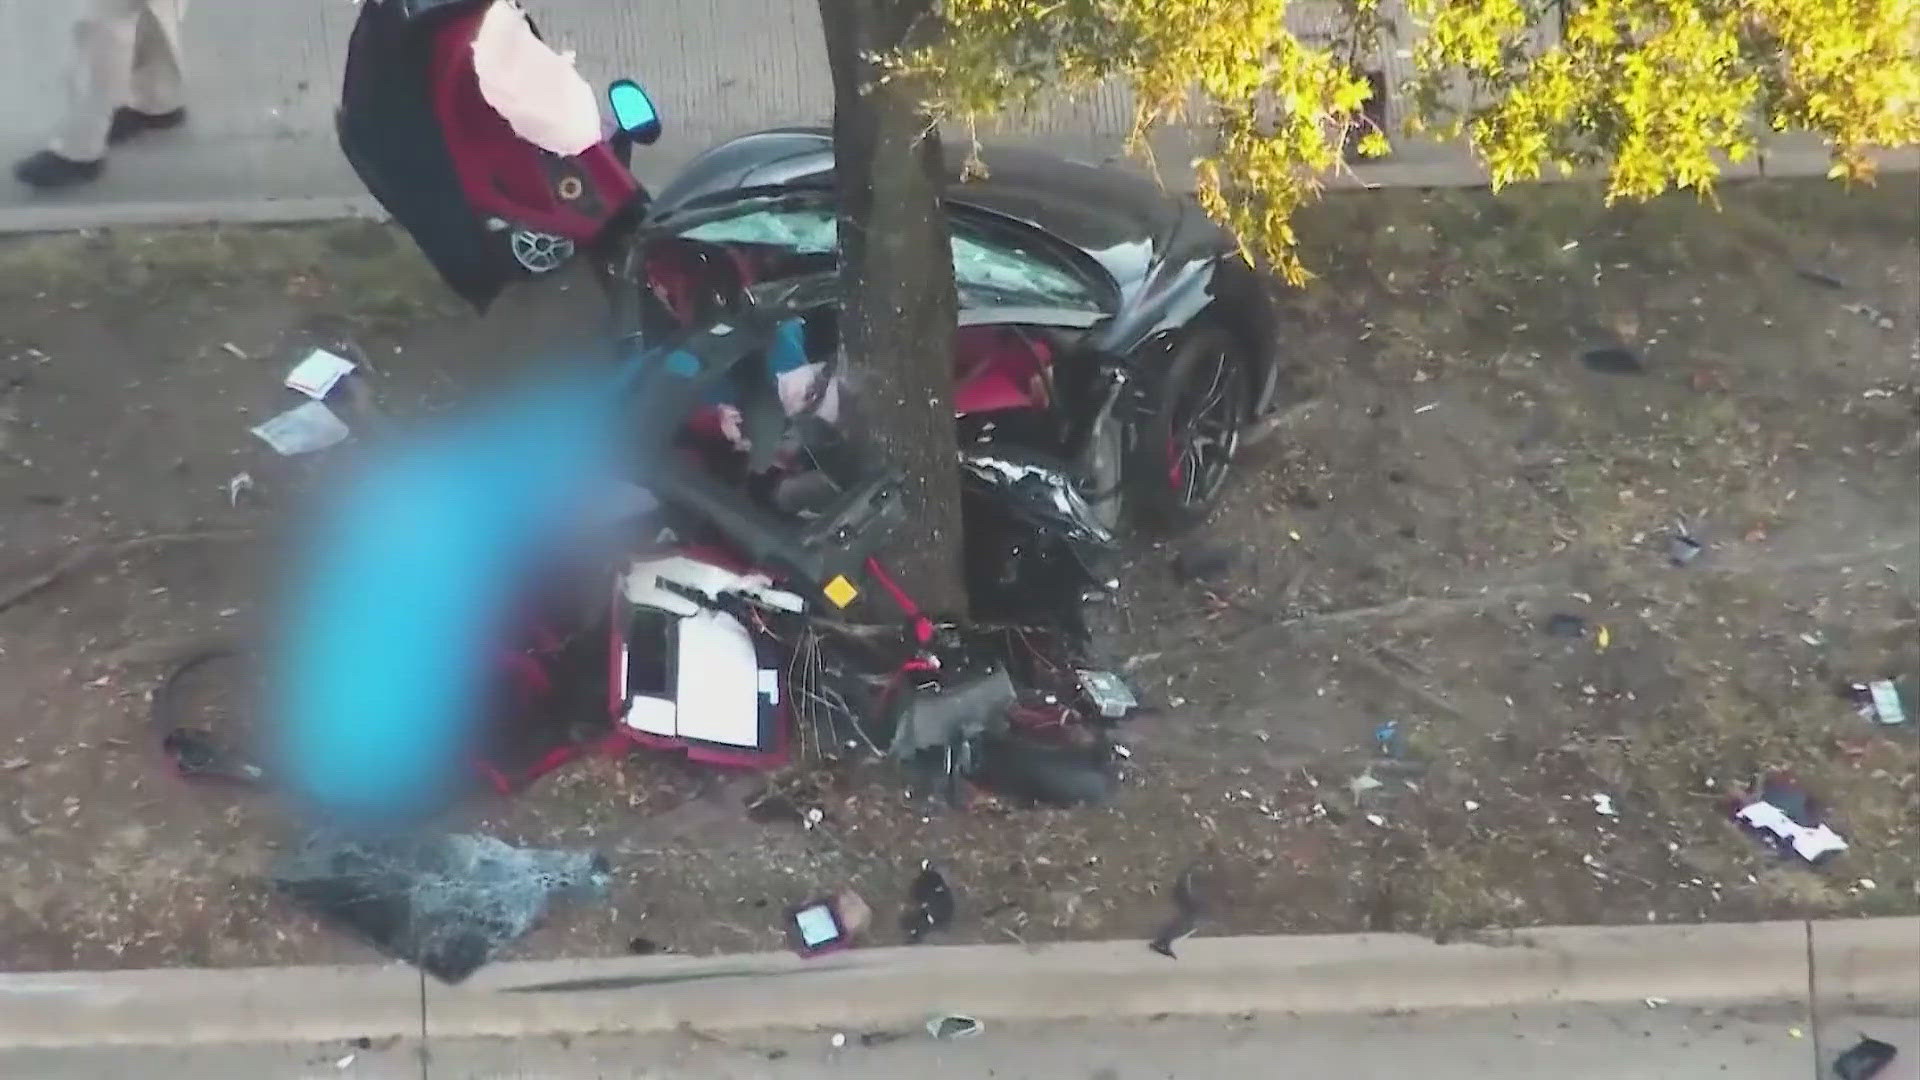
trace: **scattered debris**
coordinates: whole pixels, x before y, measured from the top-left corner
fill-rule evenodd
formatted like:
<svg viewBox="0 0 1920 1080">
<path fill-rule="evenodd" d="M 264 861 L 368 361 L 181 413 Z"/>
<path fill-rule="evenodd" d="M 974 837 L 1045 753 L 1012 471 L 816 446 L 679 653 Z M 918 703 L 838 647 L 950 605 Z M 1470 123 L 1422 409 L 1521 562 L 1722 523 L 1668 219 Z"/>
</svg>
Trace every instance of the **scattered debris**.
<svg viewBox="0 0 1920 1080">
<path fill-rule="evenodd" d="M 1391 758 L 1399 757 L 1398 721 L 1386 721 L 1376 727 L 1373 734 L 1379 756 Z"/>
<path fill-rule="evenodd" d="M 1475 800 L 1468 799 L 1464 801 L 1463 805 L 1465 810 L 1472 812 L 1479 810 L 1482 804 Z"/>
<path fill-rule="evenodd" d="M 355 838 L 332 834 L 311 834 L 282 857 L 272 876 L 274 888 L 323 919 L 351 930 L 386 954 L 411 963 L 444 982 L 457 983 L 488 962 L 498 949 L 530 931 L 556 897 L 600 895 L 610 882 L 610 870 L 602 856 L 584 851 L 520 848 L 481 834 Z"/>
<path fill-rule="evenodd" d="M 1370 824 L 1379 828 L 1385 828 L 1387 823 L 1385 818 L 1381 815 L 1377 814 L 1367 814 L 1365 820 Z"/>
<path fill-rule="evenodd" d="M 844 1048 L 848 1041 L 847 1037 L 844 1033 L 836 1032 L 831 1036 L 830 1045 L 836 1049 Z"/>
<path fill-rule="evenodd" d="M 657 954 L 665 950 L 656 942 L 643 936 L 635 936 L 629 940 L 627 948 L 629 955 L 638 956 L 649 956 Z"/>
<path fill-rule="evenodd" d="M 242 471 L 230 478 L 226 485 L 226 489 L 231 507 L 238 507 L 242 496 L 255 490 L 255 481 L 249 472 Z"/>
<path fill-rule="evenodd" d="M 266 774 L 262 767 L 225 749 L 210 733 L 194 729 L 177 728 L 168 732 L 162 739 L 162 751 L 184 779 L 211 780 L 250 786 L 265 784 Z"/>
<path fill-rule="evenodd" d="M 1646 370 L 1640 354 L 1623 346 L 1605 346 L 1585 350 L 1581 356 L 1581 361 L 1589 370 L 1609 374 L 1639 374 Z"/>
<path fill-rule="evenodd" d="M 1868 698 L 1867 709 L 1880 724 L 1891 726 L 1904 723 L 1906 718 L 1899 690 L 1895 682 L 1889 679 L 1879 679 L 1866 684 L 1862 687 Z"/>
<path fill-rule="evenodd" d="M 1890 330 L 1896 325 L 1893 319 L 1870 305 L 1859 303 L 1842 305 L 1842 310 L 1858 315 L 1872 322 L 1881 329 Z"/>
<path fill-rule="evenodd" d="M 1733 814 L 1737 821 L 1776 847 L 1793 852 L 1810 864 L 1816 864 L 1848 848 L 1846 841 L 1820 820 L 1815 804 L 1797 785 L 1783 778 L 1771 778 L 1763 786 L 1759 797 L 1739 806 Z"/>
<path fill-rule="evenodd" d="M 1670 999 L 1663 997 L 1648 997 L 1643 999 L 1646 1006 L 1649 1010 L 1657 1009 L 1670 1003 Z"/>
<path fill-rule="evenodd" d="M 1123 719 L 1139 706 L 1139 700 L 1130 687 L 1118 675 L 1104 671 L 1078 670 L 1076 674 L 1083 692 L 1087 698 L 1099 711 L 1103 718 L 1113 720 Z"/>
<path fill-rule="evenodd" d="M 955 912 L 955 898 L 945 878 L 928 863 L 923 862 L 922 868 L 910 886 L 907 908 L 901 918 L 901 925 L 909 943 L 917 943 L 928 933 L 943 930 L 951 925 Z"/>
<path fill-rule="evenodd" d="M 1839 290 L 1846 288 L 1846 283 L 1841 279 L 1833 275 L 1817 269 L 1802 267 L 1795 270 L 1796 275 L 1806 280 L 1830 289 Z"/>
<path fill-rule="evenodd" d="M 1677 567 L 1685 566 L 1695 561 L 1702 553 L 1704 549 L 1702 543 L 1683 532 L 1677 534 L 1670 538 L 1668 546 L 1668 557 L 1671 564 Z"/>
<path fill-rule="evenodd" d="M 350 1053 L 335 1061 L 333 1066 L 339 1071 L 344 1071 L 352 1066 L 358 1055 Z"/>
<path fill-rule="evenodd" d="M 1174 913 L 1148 945 L 1153 951 L 1169 958 L 1177 958 L 1174 948 L 1174 943 L 1197 932 L 1199 919 L 1204 913 L 1204 905 L 1196 879 L 1201 867 L 1194 865 L 1183 871 L 1174 883 L 1171 893 Z"/>
<path fill-rule="evenodd" d="M 789 939 L 796 953 L 803 957 L 809 958 L 851 947 L 852 936 L 833 899 L 821 899 L 797 905 L 787 911 L 787 930 Z"/>
<path fill-rule="evenodd" d="M 277 416 L 251 429 L 252 433 L 261 439 L 282 456 L 296 456 L 322 451 L 340 443 L 350 436 L 350 429 L 321 401 L 309 401 Z"/>
<path fill-rule="evenodd" d="M 933 1038 L 943 1040 L 952 1040 L 977 1036 L 983 1031 L 983 1025 L 975 1018 L 960 1014 L 947 1014 L 931 1018 L 926 1025 L 926 1029 Z"/>
<path fill-rule="evenodd" d="M 1871 1080 L 1897 1057 L 1897 1048 L 1888 1043 L 1862 1035 L 1857 1043 L 1838 1057 L 1833 1064 L 1833 1070 L 1838 1080 Z"/>
<path fill-rule="evenodd" d="M 1382 782 L 1373 776 L 1370 770 L 1360 774 L 1348 782 L 1349 793 L 1357 801 L 1366 794 L 1385 786 Z"/>
<path fill-rule="evenodd" d="M 1217 544 L 1196 544 L 1177 551 L 1172 561 L 1172 568 L 1175 575 L 1184 580 L 1201 583 L 1215 583 L 1229 576 L 1237 561 L 1238 553 L 1233 547 Z"/>
<path fill-rule="evenodd" d="M 1542 627 L 1548 636 L 1566 638 L 1583 638 L 1586 631 L 1586 620 L 1581 616 L 1569 613 L 1556 613 L 1549 616 Z"/>
<path fill-rule="evenodd" d="M 354 371 L 356 366 L 353 362 L 324 349 L 316 348 L 289 372 L 285 379 L 286 386 L 303 394 L 316 401 L 324 400 L 345 376 Z"/>
<path fill-rule="evenodd" d="M 1612 818 L 1618 817 L 1618 812 L 1610 795 L 1603 793 L 1594 793 L 1590 797 L 1597 815 Z"/>
</svg>

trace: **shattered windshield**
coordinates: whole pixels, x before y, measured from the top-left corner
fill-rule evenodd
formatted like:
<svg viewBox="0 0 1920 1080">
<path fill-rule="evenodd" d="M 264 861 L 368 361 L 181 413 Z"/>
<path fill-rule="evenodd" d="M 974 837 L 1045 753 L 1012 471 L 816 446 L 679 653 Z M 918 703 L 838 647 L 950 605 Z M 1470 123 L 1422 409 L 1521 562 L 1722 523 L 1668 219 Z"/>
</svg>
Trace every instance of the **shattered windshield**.
<svg viewBox="0 0 1920 1080">
<path fill-rule="evenodd" d="M 1003 233 L 987 231 L 963 219 L 951 218 L 951 244 L 958 291 L 962 307 L 1050 307 L 1104 314 L 1097 290 L 1085 277 L 1053 257 Z M 837 219 L 832 207 L 775 205 L 757 208 L 742 214 L 697 225 L 680 234 L 687 238 L 711 243 L 760 245 L 783 248 L 799 255 L 831 253 L 837 246 Z"/>
</svg>

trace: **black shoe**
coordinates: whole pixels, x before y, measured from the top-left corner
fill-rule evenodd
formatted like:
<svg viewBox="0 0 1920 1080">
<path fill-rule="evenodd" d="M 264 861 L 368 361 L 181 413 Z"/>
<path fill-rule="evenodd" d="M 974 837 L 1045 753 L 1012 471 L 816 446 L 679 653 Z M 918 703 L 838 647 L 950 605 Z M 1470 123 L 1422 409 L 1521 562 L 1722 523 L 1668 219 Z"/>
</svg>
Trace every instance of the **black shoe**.
<svg viewBox="0 0 1920 1080">
<path fill-rule="evenodd" d="M 186 111 L 183 107 L 164 113 L 152 114 L 126 107 L 115 109 L 107 138 L 109 144 L 118 144 L 148 132 L 171 129 L 180 126 L 186 119 Z"/>
<path fill-rule="evenodd" d="M 74 161 L 47 149 L 16 162 L 13 173 L 19 181 L 35 188 L 48 190 L 68 187 L 92 181 L 100 175 L 104 167 L 104 161 Z"/>
</svg>

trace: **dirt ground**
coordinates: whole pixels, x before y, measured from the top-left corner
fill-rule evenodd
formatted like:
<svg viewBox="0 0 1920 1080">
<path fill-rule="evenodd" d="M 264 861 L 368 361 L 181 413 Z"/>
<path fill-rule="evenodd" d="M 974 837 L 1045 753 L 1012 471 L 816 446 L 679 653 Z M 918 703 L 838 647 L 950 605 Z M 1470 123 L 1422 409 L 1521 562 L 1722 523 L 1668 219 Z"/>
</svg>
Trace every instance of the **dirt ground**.
<svg viewBox="0 0 1920 1080">
<path fill-rule="evenodd" d="M 1728 188 L 1720 212 L 1686 198 L 1606 211 L 1591 188 L 1344 194 L 1309 215 L 1307 242 L 1323 280 L 1288 299 L 1301 404 L 1280 436 L 1256 448 L 1219 519 L 1185 542 L 1232 553 L 1220 581 L 1180 581 L 1167 546 L 1134 550 L 1109 643 L 1163 710 L 1122 731 L 1132 755 L 1121 794 L 1105 808 L 1056 813 L 983 803 L 962 814 L 937 808 L 883 769 L 785 781 L 825 815 L 819 826 L 749 820 L 744 804 L 766 781 L 643 756 L 579 763 L 515 800 L 471 807 L 472 821 L 509 840 L 604 851 L 619 879 L 608 902 L 560 908 L 514 955 L 615 955 L 639 936 L 683 952 L 779 948 L 781 908 L 847 886 L 867 897 L 883 942 L 920 860 L 937 862 L 961 897 L 952 942 L 1148 936 L 1167 914 L 1169 884 L 1189 866 L 1210 909 L 1200 932 L 1405 930 L 1445 937 L 1546 923 L 1675 921 L 1920 911 L 1920 738 L 1863 718 L 1841 691 L 1856 679 L 1901 677 L 1909 717 L 1920 714 L 1920 186 L 1894 176 L 1872 191 L 1793 182 Z M 414 414 L 509 366 L 577 342 L 594 325 L 585 288 L 523 294 L 481 320 L 452 306 L 410 249 L 380 227 L 135 232 L 0 243 L 0 969 L 365 960 L 371 951 L 287 908 L 260 883 L 279 828 L 267 798 L 183 784 L 162 766 L 145 713 L 161 656 L 204 637 L 240 634 L 272 585 L 275 532 L 328 463 L 278 460 L 246 429 L 294 401 L 278 380 L 306 344 L 346 337 L 365 348 L 382 412 Z M 1771 770 L 1788 770 L 1824 804 L 1851 848 L 1817 870 L 1777 856 L 1729 822 L 1727 798 Z M 1583 351 L 1628 346 L 1638 370 L 1594 370 Z M 1705 544 L 1685 567 L 1667 558 L 1677 526 Z"/>
</svg>

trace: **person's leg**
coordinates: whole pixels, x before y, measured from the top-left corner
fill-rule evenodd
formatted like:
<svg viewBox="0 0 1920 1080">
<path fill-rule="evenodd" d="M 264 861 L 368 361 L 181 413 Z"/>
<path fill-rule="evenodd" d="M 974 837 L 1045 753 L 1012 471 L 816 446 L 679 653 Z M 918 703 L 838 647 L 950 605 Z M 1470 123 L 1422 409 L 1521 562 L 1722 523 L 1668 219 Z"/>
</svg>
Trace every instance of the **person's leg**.
<svg viewBox="0 0 1920 1080">
<path fill-rule="evenodd" d="M 183 55 L 181 45 L 181 21 L 185 13 L 186 0 L 146 0 L 138 25 L 130 97 L 124 104 L 137 113 L 149 116 L 176 114 L 184 109 Z"/>
<path fill-rule="evenodd" d="M 114 111 L 126 102 L 131 92 L 133 59 L 144 0 L 84 0 L 74 31 L 67 116 L 49 148 L 16 164 L 15 173 L 20 180 L 37 187 L 59 187 L 92 179 L 100 173 Z"/>
</svg>

